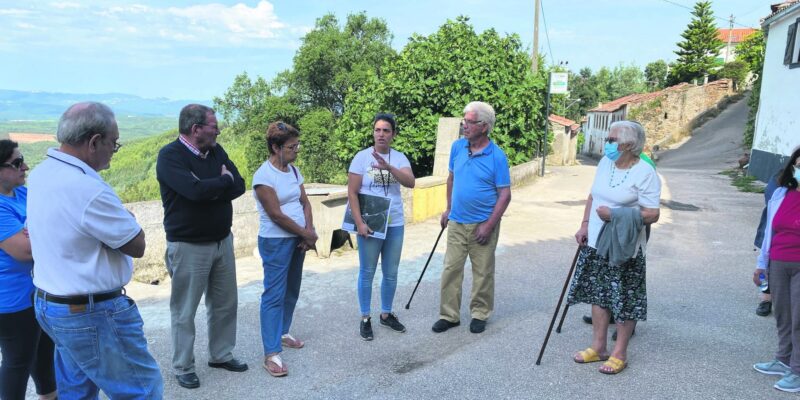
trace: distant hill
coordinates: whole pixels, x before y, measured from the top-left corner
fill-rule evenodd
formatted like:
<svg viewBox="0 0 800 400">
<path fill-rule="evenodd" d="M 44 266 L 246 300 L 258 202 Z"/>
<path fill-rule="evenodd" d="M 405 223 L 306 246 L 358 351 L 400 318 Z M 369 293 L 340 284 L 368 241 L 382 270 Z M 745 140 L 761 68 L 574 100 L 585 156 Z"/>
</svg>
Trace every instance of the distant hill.
<svg viewBox="0 0 800 400">
<path fill-rule="evenodd" d="M 0 120 L 36 120 L 57 119 L 68 106 L 77 102 L 90 100 L 102 102 L 113 109 L 118 119 L 124 116 L 169 116 L 177 119 L 180 109 L 188 103 L 197 103 L 211 105 L 211 100 L 172 100 L 164 98 L 144 98 L 133 95 L 116 93 L 98 94 L 82 94 L 38 92 L 7 90 L 0 89 Z"/>
</svg>

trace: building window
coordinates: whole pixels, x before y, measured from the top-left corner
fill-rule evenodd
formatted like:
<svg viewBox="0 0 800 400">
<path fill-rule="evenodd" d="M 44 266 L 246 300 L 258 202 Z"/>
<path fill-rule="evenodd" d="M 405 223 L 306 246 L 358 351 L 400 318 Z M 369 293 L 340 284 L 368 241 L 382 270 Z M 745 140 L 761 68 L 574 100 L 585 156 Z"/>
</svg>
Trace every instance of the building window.
<svg viewBox="0 0 800 400">
<path fill-rule="evenodd" d="M 798 33 L 798 29 L 800 26 L 800 17 L 795 22 L 789 25 L 787 32 L 787 39 L 784 57 L 784 65 L 787 65 L 791 68 L 796 68 L 800 67 L 800 39 Z"/>
</svg>

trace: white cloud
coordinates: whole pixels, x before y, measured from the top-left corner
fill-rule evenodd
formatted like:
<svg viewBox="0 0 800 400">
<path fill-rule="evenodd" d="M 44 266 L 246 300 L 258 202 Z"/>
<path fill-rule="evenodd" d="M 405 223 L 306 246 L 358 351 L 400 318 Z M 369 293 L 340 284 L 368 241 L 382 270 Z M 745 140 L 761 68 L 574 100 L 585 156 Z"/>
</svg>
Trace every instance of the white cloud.
<svg viewBox="0 0 800 400">
<path fill-rule="evenodd" d="M 0 8 L 0 36 L 10 40 L 12 45 L 22 51 L 32 45 L 46 43 L 61 44 L 61 48 L 70 47 L 90 47 L 100 39 L 106 43 L 112 43 L 120 51 L 133 46 L 146 48 L 198 46 L 220 48 L 285 48 L 288 43 L 293 43 L 307 31 L 307 27 L 290 26 L 279 19 L 271 2 L 266 0 L 261 0 L 254 4 L 239 3 L 228 5 L 217 3 L 181 6 L 174 6 L 160 2 L 150 5 L 140 4 L 143 0 L 91 2 L 78 2 L 74 0 L 53 0 L 38 4 L 33 0 L 29 3 L 11 8 Z M 96 32 L 103 32 L 102 38 L 97 37 Z"/>
<path fill-rule="evenodd" d="M 81 4 L 72 2 L 52 2 L 49 6 L 59 9 L 75 9 L 80 8 L 83 6 Z"/>
<path fill-rule="evenodd" d="M 5 9 L 0 8 L 0 16 L 8 15 L 9 16 L 18 16 L 31 14 L 31 10 L 19 9 L 15 9 L 11 8 Z"/>
</svg>

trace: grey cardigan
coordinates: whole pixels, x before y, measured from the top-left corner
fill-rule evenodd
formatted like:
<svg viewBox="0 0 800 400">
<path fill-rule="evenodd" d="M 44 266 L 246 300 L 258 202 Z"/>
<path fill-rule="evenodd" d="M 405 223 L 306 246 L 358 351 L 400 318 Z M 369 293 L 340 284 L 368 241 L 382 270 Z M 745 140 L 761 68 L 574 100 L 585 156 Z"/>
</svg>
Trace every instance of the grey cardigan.
<svg viewBox="0 0 800 400">
<path fill-rule="evenodd" d="M 597 254 L 607 259 L 610 265 L 620 265 L 637 255 L 638 249 L 639 237 L 643 224 L 643 222 L 639 208 L 629 207 L 611 208 L 611 221 L 605 223 L 601 229 L 596 243 L 597 249 Z"/>
</svg>

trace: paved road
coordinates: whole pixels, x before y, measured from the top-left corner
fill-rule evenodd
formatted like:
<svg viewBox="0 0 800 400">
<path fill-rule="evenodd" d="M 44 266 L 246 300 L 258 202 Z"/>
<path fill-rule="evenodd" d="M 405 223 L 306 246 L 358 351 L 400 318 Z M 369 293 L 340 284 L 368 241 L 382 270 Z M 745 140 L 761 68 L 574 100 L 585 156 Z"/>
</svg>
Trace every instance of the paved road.
<svg viewBox="0 0 800 400">
<path fill-rule="evenodd" d="M 483 334 L 475 335 L 468 332 L 469 311 L 462 309 L 462 326 L 441 334 L 431 333 L 430 326 L 437 318 L 439 277 L 445 245 L 440 244 L 410 310 L 402 310 L 439 230 L 435 221 L 408 226 L 395 305 L 400 318 L 408 327 L 407 334 L 397 334 L 375 325 L 375 341 L 363 343 L 358 336 L 358 309 L 355 291 L 357 257 L 354 251 L 336 253 L 330 260 L 308 259 L 293 334 L 308 341 L 305 349 L 284 352 L 290 372 L 286 378 L 272 378 L 259 366 L 262 359 L 258 311 L 260 268 L 257 258 L 239 259 L 239 330 L 236 356 L 249 362 L 251 370 L 238 374 L 207 368 L 204 310 L 198 312 L 197 366 L 202 385 L 199 390 L 180 389 L 170 371 L 169 312 L 166 288 L 132 285 L 129 292 L 139 299 L 152 351 L 164 370 L 167 399 L 358 398 L 611 398 L 662 399 L 685 398 L 790 398 L 770 387 L 776 379 L 753 372 L 751 363 L 771 358 L 775 345 L 774 320 L 755 316 L 756 290 L 748 280 L 755 257 L 751 241 L 763 202 L 760 195 L 739 193 L 720 172 L 735 163 L 747 108 L 742 101 L 702 128 L 682 148 L 664 153 L 659 169 L 664 181 L 662 219 L 654 228 L 648 255 L 649 320 L 639 326 L 629 350 L 630 367 L 617 377 L 598 374 L 596 365 L 578 365 L 571 361 L 571 353 L 589 345 L 591 330 L 578 319 L 588 306 L 573 307 L 561 334 L 552 337 L 541 366 L 533 365 L 576 248 L 573 238 L 595 169 L 588 160 L 582 166 L 549 168 L 547 176 L 531 185 L 513 189 L 513 200 L 502 225 L 497 261 L 496 311 Z"/>
</svg>

